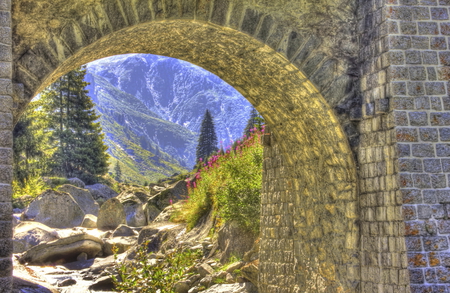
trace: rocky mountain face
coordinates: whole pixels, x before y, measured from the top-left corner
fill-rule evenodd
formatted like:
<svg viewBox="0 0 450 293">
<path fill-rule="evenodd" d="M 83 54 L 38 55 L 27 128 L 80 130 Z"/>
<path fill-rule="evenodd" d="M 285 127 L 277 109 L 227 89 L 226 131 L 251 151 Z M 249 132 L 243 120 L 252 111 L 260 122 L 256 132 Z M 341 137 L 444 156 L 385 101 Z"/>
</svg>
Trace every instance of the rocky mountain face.
<svg viewBox="0 0 450 293">
<path fill-rule="evenodd" d="M 166 141 L 161 141 L 163 136 L 172 136 L 166 130 L 166 125 L 175 128 L 171 123 L 160 124 L 161 128 L 143 128 L 135 133 L 151 142 L 157 143 L 163 151 L 172 156 L 184 166 L 192 167 L 195 162 L 195 148 L 202 119 L 206 109 L 210 110 L 214 118 L 218 140 L 225 146 L 229 145 L 230 141 L 240 137 L 248 119 L 251 106 L 249 102 L 233 88 L 216 76 L 194 65 L 177 59 L 145 54 L 131 54 L 129 55 L 120 55 L 98 60 L 88 64 L 88 72 L 92 76 L 97 76 L 103 78 L 103 83 L 107 83 L 110 88 L 124 93 L 137 99 L 140 103 L 136 103 L 135 110 L 147 113 L 155 119 L 165 120 L 186 128 L 186 140 L 177 144 L 174 140 L 168 143 L 171 138 L 167 137 Z M 99 83 L 92 85 L 97 93 L 101 91 Z M 98 107 L 104 107 L 103 102 L 99 100 Z M 129 120 L 126 115 L 125 120 Z"/>
</svg>

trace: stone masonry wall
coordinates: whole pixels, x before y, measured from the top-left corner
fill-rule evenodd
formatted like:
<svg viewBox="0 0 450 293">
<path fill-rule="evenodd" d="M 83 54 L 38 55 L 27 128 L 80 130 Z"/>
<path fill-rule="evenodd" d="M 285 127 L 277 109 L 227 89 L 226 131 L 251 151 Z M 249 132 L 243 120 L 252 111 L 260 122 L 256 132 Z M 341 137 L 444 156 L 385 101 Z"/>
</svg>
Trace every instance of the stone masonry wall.
<svg viewBox="0 0 450 293">
<path fill-rule="evenodd" d="M 392 118 L 395 125 L 395 137 L 397 141 L 399 182 L 402 198 L 409 272 L 412 292 L 448 292 L 450 279 L 450 251 L 449 246 L 450 224 L 449 215 L 450 191 L 448 182 L 450 169 L 450 113 L 449 83 L 450 75 L 450 20 L 449 16 L 450 0 L 397 0 L 386 3 L 384 11 L 386 19 L 386 29 L 389 35 L 385 40 L 385 46 L 389 48 L 385 59 L 389 61 L 387 72 L 391 102 Z"/>
<path fill-rule="evenodd" d="M 388 23 L 385 18 L 387 9 L 385 1 L 360 0 L 358 31 L 361 36 L 360 41 L 361 45 L 360 58 L 361 62 L 362 118 L 359 124 L 360 138 L 360 143 L 357 154 L 359 166 L 360 189 L 361 233 L 361 292 L 409 292 L 409 283 L 406 259 L 406 250 L 404 238 L 404 225 L 401 211 L 402 201 L 397 178 L 397 161 L 395 132 L 395 126 L 392 112 L 389 108 L 389 87 L 388 74 L 390 67 L 390 59 L 391 53 L 387 44 L 388 34 Z"/>
<path fill-rule="evenodd" d="M 11 5 L 10 0 L 0 0 L 0 292 L 10 292 L 12 288 L 12 262 L 11 258 L 12 252 L 12 206 L 11 202 L 12 196 L 11 188 L 12 172 L 12 129 L 13 125 L 12 106 L 12 99 L 13 89 L 11 80 L 12 76 L 12 50 L 11 21 Z"/>
</svg>

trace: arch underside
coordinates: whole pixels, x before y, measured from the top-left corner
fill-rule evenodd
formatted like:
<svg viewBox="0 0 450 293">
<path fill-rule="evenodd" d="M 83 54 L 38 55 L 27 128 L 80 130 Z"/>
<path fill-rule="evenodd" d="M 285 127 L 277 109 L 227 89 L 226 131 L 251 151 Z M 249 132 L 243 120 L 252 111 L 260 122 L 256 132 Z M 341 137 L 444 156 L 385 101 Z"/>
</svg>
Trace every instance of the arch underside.
<svg viewBox="0 0 450 293">
<path fill-rule="evenodd" d="M 310 81 L 312 75 L 321 73 L 327 77 L 327 72 L 320 73 L 320 67 L 308 77 L 283 55 L 249 35 L 235 30 L 206 22 L 190 20 L 163 20 L 126 27 L 102 37 L 88 45 L 81 46 L 82 40 L 73 32 L 74 45 L 78 47 L 67 53 L 67 43 L 55 44 L 54 50 L 38 44 L 20 58 L 15 80 L 25 85 L 26 101 L 41 90 L 59 76 L 78 66 L 103 57 L 128 53 L 149 53 L 181 59 L 202 67 L 217 75 L 235 88 L 248 99 L 265 118 L 279 146 L 287 165 L 265 175 L 262 215 L 260 274 L 261 292 L 269 291 L 275 286 L 285 292 L 353 292 L 359 279 L 358 240 L 358 204 L 355 162 L 345 134 L 332 109 L 344 96 L 326 101 L 318 88 L 325 93 L 337 79 L 331 78 L 327 86 L 320 87 Z M 69 57 L 61 61 L 54 53 Z M 274 246 L 275 241 L 284 244 Z M 325 62 L 321 56 L 320 65 Z"/>
</svg>

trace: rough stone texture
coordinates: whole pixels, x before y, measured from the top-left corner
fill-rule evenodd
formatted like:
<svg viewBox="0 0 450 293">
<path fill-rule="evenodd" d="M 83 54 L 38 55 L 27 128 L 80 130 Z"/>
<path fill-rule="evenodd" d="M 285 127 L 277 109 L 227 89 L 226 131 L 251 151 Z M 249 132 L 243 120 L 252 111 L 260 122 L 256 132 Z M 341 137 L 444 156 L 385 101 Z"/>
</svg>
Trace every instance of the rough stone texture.
<svg viewBox="0 0 450 293">
<path fill-rule="evenodd" d="M 117 198 L 122 204 L 125 212 L 127 225 L 134 227 L 141 227 L 147 225 L 147 218 L 141 201 L 138 197 L 131 193 L 123 192 Z"/>
<path fill-rule="evenodd" d="M 49 227 L 41 223 L 37 222 L 23 222 L 15 227 L 13 242 L 14 248 L 14 253 L 21 253 L 40 243 L 44 241 L 48 242 L 58 239 L 56 230 Z"/>
<path fill-rule="evenodd" d="M 70 228 L 78 226 L 81 224 L 85 214 L 76 201 L 69 193 L 59 192 L 49 189 L 48 189 L 33 200 L 23 214 L 23 220 L 33 220 L 44 224 L 53 228 Z"/>
<path fill-rule="evenodd" d="M 8 109 L 0 114 L 0 148 L 12 148 L 11 129 L 29 99 L 62 74 L 84 63 L 110 55 L 128 53 L 151 53 L 178 58 L 194 63 L 216 74 L 240 91 L 266 119 L 271 128 L 265 154 L 263 196 L 261 213 L 260 292 L 407 292 L 446 291 L 449 228 L 448 221 L 450 154 L 449 46 L 450 39 L 449 0 L 443 0 L 285 0 L 281 1 L 251 0 L 179 1 L 177 6 L 174 1 L 61 0 L 42 1 L 14 0 L 0 2 L 0 95 L 13 96 L 13 117 Z M 11 167 L 6 154 L 0 163 L 0 202 L 10 202 Z M 0 238 L 10 238 L 9 212 L 3 212 Z M 0 275 L 0 282 L 8 285 L 11 280 Z M 14 48 L 11 52 L 11 30 L 14 34 Z"/>
<path fill-rule="evenodd" d="M 84 187 L 90 191 L 92 196 L 95 200 L 101 204 L 111 198 L 117 197 L 118 193 L 112 189 L 110 187 L 103 184 L 97 183 L 98 184 L 84 186 Z"/>
<path fill-rule="evenodd" d="M 98 215 L 99 207 L 98 203 L 96 202 L 95 201 L 91 194 L 89 190 L 77 187 L 72 185 L 67 184 L 58 188 L 58 191 L 63 192 L 69 193 L 74 199 L 86 215 L 87 214 L 91 214 L 95 216 L 97 216 Z"/>
<path fill-rule="evenodd" d="M 114 230 L 121 224 L 126 224 L 126 218 L 123 206 L 119 200 L 115 198 L 112 198 L 103 203 L 100 209 L 97 220 L 97 228 L 100 230 Z"/>
</svg>

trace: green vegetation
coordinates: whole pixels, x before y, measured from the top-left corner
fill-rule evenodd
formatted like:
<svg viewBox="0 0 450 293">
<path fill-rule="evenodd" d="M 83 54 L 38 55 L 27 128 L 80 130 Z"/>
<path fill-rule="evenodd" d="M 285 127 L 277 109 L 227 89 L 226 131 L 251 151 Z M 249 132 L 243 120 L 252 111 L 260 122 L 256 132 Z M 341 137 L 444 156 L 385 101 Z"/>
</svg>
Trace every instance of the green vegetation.
<svg viewBox="0 0 450 293">
<path fill-rule="evenodd" d="M 205 112 L 202 122 L 200 130 L 200 134 L 198 140 L 198 144 L 196 150 L 196 162 L 198 163 L 203 160 L 205 160 L 210 157 L 213 153 L 217 151 L 217 136 L 215 131 L 215 127 L 213 119 L 208 109 Z"/>
<path fill-rule="evenodd" d="M 49 143 L 55 150 L 52 157 L 50 166 L 50 174 L 67 177 L 77 177 L 89 184 L 97 182 L 97 177 L 106 174 L 108 170 L 108 162 L 109 156 L 106 152 L 108 148 L 103 143 L 104 136 L 99 122 L 95 122 L 101 117 L 94 111 L 94 104 L 88 95 L 88 91 L 84 88 L 89 84 L 83 80 L 86 73 L 86 68 L 78 68 L 64 75 L 43 91 L 40 98 L 43 102 L 42 107 L 36 110 L 43 112 L 48 124 L 46 129 L 50 134 Z"/>
<path fill-rule="evenodd" d="M 139 292 L 146 293 L 152 293 L 156 292 L 165 293 L 173 293 L 175 283 L 193 274 L 192 268 L 203 255 L 201 250 L 194 250 L 178 248 L 167 254 L 165 258 L 152 263 L 147 250 L 147 243 L 144 243 L 137 248 L 135 259 L 131 262 L 119 264 L 115 266 L 118 276 L 112 276 L 116 291 L 127 292 L 134 292 L 139 287 Z M 115 260 L 117 260 L 117 248 L 113 248 Z"/>
<path fill-rule="evenodd" d="M 214 155 L 198 170 L 193 181 L 188 183 L 189 198 L 183 206 L 182 210 L 175 215 L 174 221 L 186 221 L 188 225 L 188 229 L 192 229 L 196 224 L 200 218 L 204 215 L 212 208 L 219 219 L 226 222 L 231 220 L 236 221 L 243 227 L 257 233 L 259 230 L 260 196 L 262 181 L 263 148 L 260 142 L 260 137 L 264 130 L 264 126 L 260 132 L 257 128 L 253 128 L 249 137 L 244 137 L 243 141 L 237 141 L 229 148 L 225 152 Z"/>
</svg>

